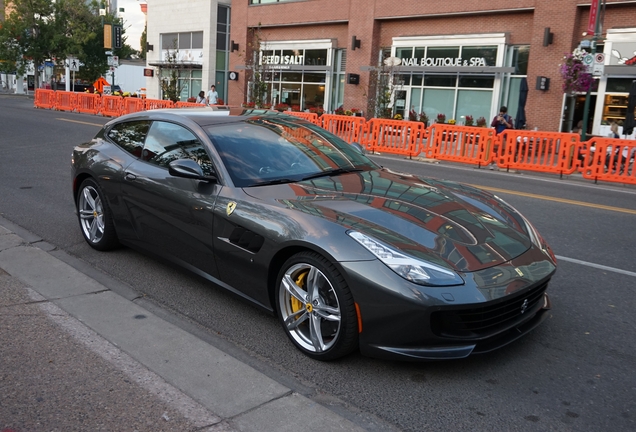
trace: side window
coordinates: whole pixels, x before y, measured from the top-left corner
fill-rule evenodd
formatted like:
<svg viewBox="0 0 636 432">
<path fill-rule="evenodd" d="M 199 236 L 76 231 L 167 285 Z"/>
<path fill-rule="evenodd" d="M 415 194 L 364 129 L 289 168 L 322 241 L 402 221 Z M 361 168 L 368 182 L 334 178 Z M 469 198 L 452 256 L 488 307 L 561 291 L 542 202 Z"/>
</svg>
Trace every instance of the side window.
<svg viewBox="0 0 636 432">
<path fill-rule="evenodd" d="M 148 162 L 162 167 L 167 168 L 171 161 L 179 159 L 191 159 L 195 161 L 199 164 L 206 175 L 212 175 L 214 172 L 212 164 L 203 144 L 199 140 L 193 133 L 181 126 L 172 123 L 160 121 L 153 122 L 145 142 L 142 154 L 142 159 Z"/>
<path fill-rule="evenodd" d="M 125 122 L 114 125 L 107 133 L 108 138 L 117 144 L 122 148 L 131 154 L 136 157 L 140 157 L 142 152 L 144 141 L 150 126 L 150 121 L 133 121 L 131 122 Z"/>
</svg>

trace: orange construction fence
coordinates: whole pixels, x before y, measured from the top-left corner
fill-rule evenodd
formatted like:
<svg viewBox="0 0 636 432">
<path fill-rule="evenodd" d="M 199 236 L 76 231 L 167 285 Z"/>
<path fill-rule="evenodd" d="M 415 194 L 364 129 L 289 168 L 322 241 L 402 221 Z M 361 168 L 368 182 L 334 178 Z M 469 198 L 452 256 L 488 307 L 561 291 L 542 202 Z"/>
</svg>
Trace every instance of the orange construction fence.
<svg viewBox="0 0 636 432">
<path fill-rule="evenodd" d="M 109 117 L 117 117 L 121 115 L 122 111 L 122 103 L 123 97 L 119 96 L 102 95 L 101 98 L 102 102 L 101 107 L 101 115 Z"/>
<path fill-rule="evenodd" d="M 436 123 L 428 128 L 420 122 L 386 119 L 371 119 L 367 121 L 362 117 L 326 114 L 319 117 L 313 113 L 287 112 L 292 115 L 303 118 L 326 129 L 348 142 L 358 142 L 370 151 L 412 157 L 417 156 L 481 166 L 494 162 L 499 168 L 540 172 L 562 175 L 569 175 L 579 172 L 586 179 L 629 184 L 636 184 L 636 140 L 630 140 L 595 137 L 582 143 L 578 134 L 521 130 L 508 130 L 496 136 L 494 129 Z M 36 89 L 34 104 L 36 108 L 56 109 L 116 117 L 123 114 L 153 109 L 177 107 L 201 106 L 193 103 L 136 98 Z"/>
<path fill-rule="evenodd" d="M 292 111 L 286 111 L 285 114 L 287 114 L 302 118 L 310 122 L 319 126 L 322 126 L 322 121 L 319 116 L 315 113 L 300 112 Z"/>
<path fill-rule="evenodd" d="M 56 110 L 65 111 L 74 111 L 76 107 L 76 93 L 72 92 L 60 91 L 55 92 L 56 97 L 55 108 Z"/>
<path fill-rule="evenodd" d="M 193 102 L 185 102 L 179 101 L 174 104 L 175 109 L 176 108 L 193 107 L 201 108 L 205 106 L 204 104 Z"/>
<path fill-rule="evenodd" d="M 563 174 L 571 174 L 577 170 L 578 166 L 574 156 L 576 150 L 579 146 L 579 135 L 571 133 L 564 133 L 518 130 L 508 130 L 498 136 L 497 150 L 494 160 L 500 168 Z"/>
<path fill-rule="evenodd" d="M 122 115 L 127 114 L 131 114 L 131 113 L 144 111 L 144 103 L 143 99 L 127 97 L 122 97 L 121 108 Z"/>
<path fill-rule="evenodd" d="M 586 142 L 584 148 L 582 148 L 576 153 L 579 164 L 579 170 L 584 178 L 588 179 L 631 184 L 636 184 L 636 140 L 628 140 L 609 138 L 592 138 Z"/>
<path fill-rule="evenodd" d="M 368 121 L 363 129 L 362 138 L 360 144 L 369 150 L 376 152 L 380 152 L 403 155 L 411 157 L 419 154 L 419 148 L 418 144 L 424 137 L 426 133 L 423 123 L 417 122 L 387 119 L 377 119 L 375 118 Z"/>
<path fill-rule="evenodd" d="M 168 100 L 164 100 L 148 99 L 147 98 L 142 100 L 144 100 L 144 110 L 160 109 L 165 108 L 172 108 L 174 107 L 174 103 L 172 101 Z"/>
<path fill-rule="evenodd" d="M 494 129 L 478 127 L 464 126 L 460 126 L 436 123 L 431 126 L 428 131 L 429 142 L 426 148 L 426 155 L 435 159 L 464 163 L 482 165 L 486 165 L 491 162 L 493 155 L 493 151 L 497 138 Z"/>
<path fill-rule="evenodd" d="M 97 115 L 101 110 L 101 98 L 98 94 L 84 93 L 77 93 L 76 100 L 76 111 L 82 113 L 92 114 Z"/>
<path fill-rule="evenodd" d="M 366 122 L 365 118 L 361 117 L 348 116 L 329 114 L 323 114 L 320 118 L 322 124 L 317 124 L 345 141 L 351 143 L 360 141 L 360 135 L 363 127 Z"/>
<path fill-rule="evenodd" d="M 52 109 L 55 107 L 56 99 L 55 91 L 51 90 L 42 89 L 38 89 L 35 94 L 34 102 L 35 108 Z"/>
</svg>

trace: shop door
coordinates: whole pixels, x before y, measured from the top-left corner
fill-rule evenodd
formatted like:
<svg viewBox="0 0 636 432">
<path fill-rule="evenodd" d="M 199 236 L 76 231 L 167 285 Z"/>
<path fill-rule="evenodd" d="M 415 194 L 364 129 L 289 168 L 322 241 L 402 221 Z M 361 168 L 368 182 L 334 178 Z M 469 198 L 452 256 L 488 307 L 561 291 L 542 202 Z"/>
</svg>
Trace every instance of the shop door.
<svg viewBox="0 0 636 432">
<path fill-rule="evenodd" d="M 394 112 L 393 116 L 394 118 L 398 115 L 400 115 L 402 119 L 408 119 L 408 112 L 407 105 L 406 101 L 408 100 L 408 90 L 399 90 L 395 92 L 395 97 Z"/>
</svg>

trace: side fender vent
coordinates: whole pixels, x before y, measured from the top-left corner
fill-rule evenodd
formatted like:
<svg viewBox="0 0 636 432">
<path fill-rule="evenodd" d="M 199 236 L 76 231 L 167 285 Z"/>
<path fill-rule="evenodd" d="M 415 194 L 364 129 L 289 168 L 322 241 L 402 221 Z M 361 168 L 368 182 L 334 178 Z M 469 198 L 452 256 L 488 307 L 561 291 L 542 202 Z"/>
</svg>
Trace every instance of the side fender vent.
<svg viewBox="0 0 636 432">
<path fill-rule="evenodd" d="M 234 228 L 229 237 L 229 242 L 235 245 L 254 253 L 257 253 L 263 245 L 264 239 L 262 236 L 258 235 L 251 231 L 245 229 L 245 228 L 239 226 Z"/>
</svg>

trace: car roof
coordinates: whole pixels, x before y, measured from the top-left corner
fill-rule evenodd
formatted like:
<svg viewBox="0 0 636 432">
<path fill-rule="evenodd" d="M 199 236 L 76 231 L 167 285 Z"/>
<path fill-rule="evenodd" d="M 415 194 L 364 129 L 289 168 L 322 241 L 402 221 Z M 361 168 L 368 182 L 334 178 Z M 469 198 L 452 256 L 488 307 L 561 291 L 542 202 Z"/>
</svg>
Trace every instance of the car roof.
<svg viewBox="0 0 636 432">
<path fill-rule="evenodd" d="M 187 119 L 201 126 L 205 126 L 217 124 L 240 122 L 248 118 L 258 116 L 283 116 L 287 119 L 294 121 L 302 120 L 300 118 L 291 116 L 277 111 L 262 109 L 251 109 L 239 107 L 221 106 L 210 106 L 212 107 L 190 108 L 174 108 L 150 110 L 126 115 L 113 120 L 109 124 L 125 120 L 141 119 L 146 120 L 166 120 L 183 121 Z"/>
</svg>

